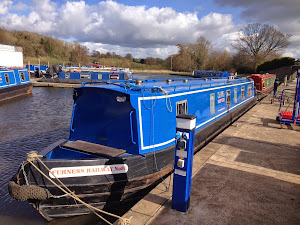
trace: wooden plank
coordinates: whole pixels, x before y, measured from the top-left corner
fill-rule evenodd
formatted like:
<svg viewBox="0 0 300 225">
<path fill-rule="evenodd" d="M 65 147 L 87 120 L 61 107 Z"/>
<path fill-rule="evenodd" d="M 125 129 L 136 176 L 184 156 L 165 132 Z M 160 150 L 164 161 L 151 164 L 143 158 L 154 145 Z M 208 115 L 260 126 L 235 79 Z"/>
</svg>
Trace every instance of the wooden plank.
<svg viewBox="0 0 300 225">
<path fill-rule="evenodd" d="M 126 151 L 122 149 L 119 149 L 106 146 L 98 144 L 77 140 L 77 141 L 66 143 L 62 145 L 63 147 L 75 150 L 78 150 L 87 153 L 92 153 L 100 156 L 109 157 L 116 157 L 126 153 Z"/>
</svg>

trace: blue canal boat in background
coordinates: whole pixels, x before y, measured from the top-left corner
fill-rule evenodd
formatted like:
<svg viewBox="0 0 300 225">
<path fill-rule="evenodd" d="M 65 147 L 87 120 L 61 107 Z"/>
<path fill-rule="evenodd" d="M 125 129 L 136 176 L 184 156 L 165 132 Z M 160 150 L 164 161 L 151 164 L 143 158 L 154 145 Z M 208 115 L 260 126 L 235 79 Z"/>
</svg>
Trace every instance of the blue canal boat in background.
<svg viewBox="0 0 300 225">
<path fill-rule="evenodd" d="M 119 70 L 106 70 L 100 71 L 102 70 L 94 71 L 88 70 L 68 71 L 62 70 L 57 66 L 50 66 L 47 73 L 43 75 L 42 81 L 49 82 L 61 83 L 65 83 L 80 84 L 84 82 L 95 82 L 113 80 L 118 80 L 120 81 L 125 80 L 132 79 L 132 74 L 127 74 L 126 72 Z"/>
<path fill-rule="evenodd" d="M 74 89 L 73 97 L 74 101 L 72 118 L 69 138 L 58 141 L 39 153 L 41 161 L 31 160 L 23 162 L 16 174 L 9 183 L 9 191 L 12 197 L 18 200 L 27 200 L 48 220 L 55 218 L 92 213 L 84 205 L 65 195 L 57 186 L 63 187 L 59 183 L 55 185 L 43 176 L 36 168 L 38 168 L 47 175 L 51 181 L 61 180 L 71 191 L 75 193 L 85 202 L 95 207 L 106 209 L 121 202 L 134 199 L 137 192 L 153 184 L 172 171 L 174 156 L 176 125 L 176 115 L 183 114 L 192 114 L 197 116 L 196 123 L 195 150 L 197 150 L 224 129 L 256 103 L 256 91 L 252 80 L 244 78 L 212 78 L 198 79 L 192 78 L 190 79 L 171 79 L 117 82 L 108 81 L 104 84 L 92 82 L 83 83 L 81 87 Z M 44 163 L 48 169 L 43 166 L 40 162 Z"/>
<path fill-rule="evenodd" d="M 31 94 L 32 92 L 32 84 L 30 81 L 27 69 L 23 68 L 0 68 L 0 101 L 5 100 L 24 95 Z"/>
<path fill-rule="evenodd" d="M 202 70 L 194 70 L 192 74 L 193 76 L 197 78 L 212 77 L 229 77 L 232 75 L 229 72 L 225 71 L 218 71 Z"/>
<path fill-rule="evenodd" d="M 129 79 L 129 78 L 125 72 L 119 70 L 107 71 L 84 71 L 84 70 L 79 72 L 63 71 L 59 72 L 58 77 L 59 82 L 70 83 L 95 82 L 105 80 L 125 80 Z"/>
<path fill-rule="evenodd" d="M 39 74 L 39 70 L 41 74 L 45 74 L 47 70 L 49 67 L 46 65 L 26 65 L 27 70 L 29 70 L 31 74 Z"/>
</svg>

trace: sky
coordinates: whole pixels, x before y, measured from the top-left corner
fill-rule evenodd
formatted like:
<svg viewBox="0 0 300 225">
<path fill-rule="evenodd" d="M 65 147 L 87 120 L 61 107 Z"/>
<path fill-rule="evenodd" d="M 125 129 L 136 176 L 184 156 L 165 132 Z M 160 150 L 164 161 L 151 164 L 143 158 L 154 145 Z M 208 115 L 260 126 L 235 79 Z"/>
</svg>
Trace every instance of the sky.
<svg viewBox="0 0 300 225">
<path fill-rule="evenodd" d="M 265 23 L 276 26 L 283 34 L 292 34 L 289 47 L 283 52 L 283 56 L 288 56 L 300 59 L 300 0 L 175 0 L 107 0 L 103 1 L 95 0 L 76 1 L 70 0 L 0 0 L 0 27 L 10 30 L 25 30 L 54 37 L 67 41 L 77 41 L 86 46 L 91 50 L 96 50 L 102 53 L 114 52 L 124 57 L 129 52 L 136 58 L 156 57 L 165 58 L 178 52 L 177 44 L 195 43 L 199 36 L 203 36 L 212 43 L 214 49 L 222 51 L 226 49 L 232 52 L 232 44 L 236 38 L 239 30 L 250 23 Z"/>
</svg>

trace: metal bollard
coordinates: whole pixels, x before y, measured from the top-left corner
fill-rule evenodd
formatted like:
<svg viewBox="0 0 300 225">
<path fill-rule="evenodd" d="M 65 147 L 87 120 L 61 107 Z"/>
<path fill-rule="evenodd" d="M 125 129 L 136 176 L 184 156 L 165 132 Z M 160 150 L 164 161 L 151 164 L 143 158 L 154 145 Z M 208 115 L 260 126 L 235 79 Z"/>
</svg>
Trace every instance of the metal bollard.
<svg viewBox="0 0 300 225">
<path fill-rule="evenodd" d="M 285 75 L 284 80 L 284 86 L 287 86 L 287 75 Z"/>
<path fill-rule="evenodd" d="M 183 212 L 187 212 L 190 205 L 191 188 L 192 178 L 192 168 L 193 164 L 194 144 L 195 134 L 196 120 L 196 116 L 192 115 L 181 114 L 181 115 L 176 116 L 176 120 L 177 124 L 176 129 L 176 145 L 175 149 L 174 172 L 173 184 L 172 203 L 172 208 L 179 211 Z"/>
</svg>

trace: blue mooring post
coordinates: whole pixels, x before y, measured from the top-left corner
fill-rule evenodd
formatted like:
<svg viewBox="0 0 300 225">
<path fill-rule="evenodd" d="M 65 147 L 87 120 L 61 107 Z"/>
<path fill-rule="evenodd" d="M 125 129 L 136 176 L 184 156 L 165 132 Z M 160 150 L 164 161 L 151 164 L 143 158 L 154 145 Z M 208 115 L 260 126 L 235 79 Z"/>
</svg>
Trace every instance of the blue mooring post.
<svg viewBox="0 0 300 225">
<path fill-rule="evenodd" d="M 196 121 L 196 116 L 192 115 L 181 114 L 176 116 L 176 120 L 177 124 L 176 129 L 176 144 L 175 149 L 174 172 L 173 184 L 172 203 L 172 208 L 178 211 L 187 212 L 190 205 L 191 188 L 192 178 L 193 155 L 194 153 L 194 144 Z"/>
</svg>

